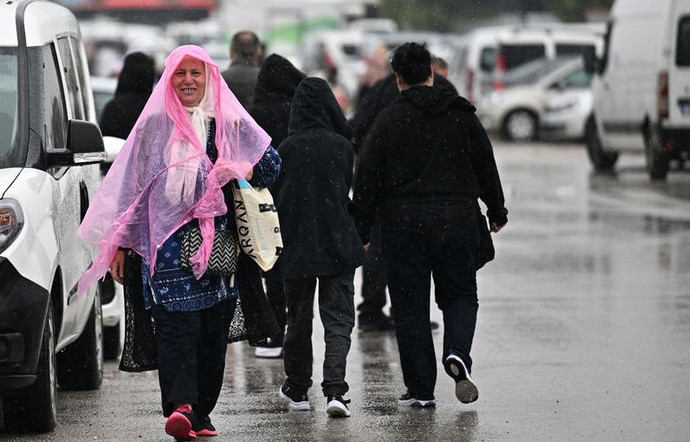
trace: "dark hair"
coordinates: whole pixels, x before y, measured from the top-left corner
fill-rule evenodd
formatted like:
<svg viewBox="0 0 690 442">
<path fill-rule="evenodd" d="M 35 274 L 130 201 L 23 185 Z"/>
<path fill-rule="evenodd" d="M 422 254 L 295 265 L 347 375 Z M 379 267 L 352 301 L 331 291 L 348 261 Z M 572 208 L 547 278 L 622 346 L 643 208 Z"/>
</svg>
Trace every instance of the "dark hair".
<svg viewBox="0 0 690 442">
<path fill-rule="evenodd" d="M 247 59 L 253 58 L 258 52 L 261 46 L 258 36 L 253 31 L 241 31 L 233 35 L 231 46 L 233 53 L 242 58 Z"/>
<path fill-rule="evenodd" d="M 431 55 L 424 45 L 413 42 L 409 42 L 401 45 L 394 50 L 391 63 L 394 72 L 400 76 L 406 85 L 415 85 L 423 82 L 427 80 L 431 74 Z"/>
</svg>

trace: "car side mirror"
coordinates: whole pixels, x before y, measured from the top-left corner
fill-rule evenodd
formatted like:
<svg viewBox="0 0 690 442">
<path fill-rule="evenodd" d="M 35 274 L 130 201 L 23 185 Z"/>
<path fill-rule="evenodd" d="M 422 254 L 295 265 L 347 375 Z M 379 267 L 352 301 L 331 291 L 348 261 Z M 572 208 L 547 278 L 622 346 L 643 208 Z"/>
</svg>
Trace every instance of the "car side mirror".
<svg viewBox="0 0 690 442">
<path fill-rule="evenodd" d="M 51 166 L 63 166 L 84 165 L 100 163 L 104 161 L 106 156 L 103 140 L 99 127 L 95 124 L 88 121 L 80 120 L 70 120 L 68 124 L 67 141 L 65 149 L 54 150 L 47 152 L 48 161 Z"/>
</svg>

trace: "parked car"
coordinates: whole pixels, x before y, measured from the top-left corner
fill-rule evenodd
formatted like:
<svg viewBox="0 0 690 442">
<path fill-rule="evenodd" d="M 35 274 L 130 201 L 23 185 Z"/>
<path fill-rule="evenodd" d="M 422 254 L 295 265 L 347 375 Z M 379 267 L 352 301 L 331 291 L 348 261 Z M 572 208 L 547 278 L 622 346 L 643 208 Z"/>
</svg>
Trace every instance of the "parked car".
<svg viewBox="0 0 690 442">
<path fill-rule="evenodd" d="M 547 59 L 534 60 L 511 71 L 504 79 L 503 83 L 478 106 L 477 114 L 487 130 L 500 131 L 505 138 L 514 141 L 528 141 L 537 138 L 547 103 L 556 97 L 573 97 L 578 90 L 589 88 L 589 76 L 584 70 L 582 58 L 560 58 L 551 60 Z"/>
<path fill-rule="evenodd" d="M 0 4 L 0 67 L 0 205 L 0 388 L 2 418 L 6 431 L 40 432 L 53 430 L 57 416 L 57 385 L 64 389 L 98 389 L 102 381 L 104 324 L 111 325 L 120 322 L 120 313 L 113 314 L 110 305 L 102 307 L 104 286 L 98 283 L 81 296 L 77 296 L 77 280 L 95 259 L 96 250 L 77 238 L 77 229 L 101 180 L 99 165 L 105 155 L 102 137 L 97 125 L 86 57 L 77 20 L 67 8 L 52 2 L 19 0 Z"/>
<path fill-rule="evenodd" d="M 591 163 L 596 170 L 604 171 L 613 169 L 620 152 L 644 152 L 650 179 L 664 179 L 669 171 L 670 161 L 685 158 L 690 150 L 690 2 L 677 0 L 661 0 L 654 2 L 643 0 L 616 0 L 613 6 L 606 36 L 605 50 L 602 58 L 587 63 L 589 70 L 595 73 L 593 81 L 593 112 L 587 124 L 587 148 Z"/>
<path fill-rule="evenodd" d="M 583 66 L 579 69 L 574 70 L 553 86 L 557 89 L 546 98 L 542 111 L 539 128 L 539 138 L 559 140 L 580 140 L 584 139 L 587 120 L 591 114 L 593 99 L 591 85 L 591 74 L 587 73 Z"/>
</svg>

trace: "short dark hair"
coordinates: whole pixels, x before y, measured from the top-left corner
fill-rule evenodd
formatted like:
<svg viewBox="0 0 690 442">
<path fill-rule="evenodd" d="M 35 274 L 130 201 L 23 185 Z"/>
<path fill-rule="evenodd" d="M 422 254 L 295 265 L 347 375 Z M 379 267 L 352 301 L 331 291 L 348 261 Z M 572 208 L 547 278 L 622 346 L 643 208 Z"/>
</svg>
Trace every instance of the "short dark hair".
<svg viewBox="0 0 690 442">
<path fill-rule="evenodd" d="M 431 53 L 426 49 L 425 45 L 413 42 L 408 42 L 399 46 L 394 50 L 391 63 L 394 72 L 400 76 L 405 84 L 409 85 L 413 85 L 421 83 L 427 80 L 431 74 Z"/>
<path fill-rule="evenodd" d="M 251 59 L 257 54 L 260 48 L 260 42 L 258 37 L 253 31 L 241 31 L 234 34 L 231 43 L 232 52 L 238 56 L 245 59 Z"/>
</svg>

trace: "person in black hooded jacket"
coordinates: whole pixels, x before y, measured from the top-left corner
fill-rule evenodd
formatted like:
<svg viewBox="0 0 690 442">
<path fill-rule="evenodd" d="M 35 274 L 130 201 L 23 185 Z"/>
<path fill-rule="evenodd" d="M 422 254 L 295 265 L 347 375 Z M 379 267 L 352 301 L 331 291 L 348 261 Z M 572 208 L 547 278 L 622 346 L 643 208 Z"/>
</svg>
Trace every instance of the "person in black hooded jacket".
<svg viewBox="0 0 690 442">
<path fill-rule="evenodd" d="M 478 396 L 478 391 L 470 376 L 472 361 L 470 354 L 478 310 L 476 271 L 481 266 L 478 197 L 486 204 L 492 232 L 498 232 L 507 222 L 507 211 L 491 144 L 474 112 L 472 104 L 446 88 L 432 87 L 431 56 L 425 46 L 406 42 L 395 50 L 392 61 L 400 96 L 378 115 L 360 151 L 359 167 L 354 185 L 355 217 L 362 240 L 367 244 L 378 212 L 381 229 L 381 237 L 404 382 L 408 390 L 398 399 L 401 405 L 424 407 L 435 405 L 436 362 L 430 323 L 430 277 L 434 278 L 435 300 L 443 314 L 444 333 L 442 363 L 456 385 L 456 397 L 463 403 L 473 402 Z"/>
<path fill-rule="evenodd" d="M 113 136 L 126 140 L 152 92 L 155 78 L 155 63 L 152 57 L 141 52 L 134 52 L 127 55 L 124 60 L 123 67 L 120 73 L 114 97 L 106 104 L 101 115 L 100 128 L 103 136 Z"/>
<path fill-rule="evenodd" d="M 272 54 L 264 60 L 259 71 L 254 97 L 254 103 L 248 112 L 254 119 L 271 137 L 273 146 L 278 146 L 288 135 L 288 123 L 293 96 L 298 85 L 306 76 L 288 60 L 277 54 Z M 270 271 L 264 274 L 266 285 L 266 295 L 270 303 L 281 332 L 278 336 L 261 346 L 256 347 L 255 356 L 265 358 L 281 358 L 286 322 L 286 303 L 283 291 L 282 281 L 274 276 L 274 272 Z"/>
<path fill-rule="evenodd" d="M 359 312 L 358 319 L 358 328 L 362 331 L 385 331 L 394 330 L 392 310 L 390 316 L 386 315 L 383 310 L 387 302 L 386 292 L 387 280 L 380 242 L 380 229 L 375 224 L 370 239 L 371 243 L 366 255 L 366 259 L 362 269 L 362 277 L 361 290 L 362 302 L 356 307 Z M 351 122 L 353 129 L 353 141 L 356 153 L 378 114 L 401 95 L 396 82 L 396 75 L 392 73 L 377 82 L 366 92 L 358 106 L 357 111 Z M 433 87 L 447 88 L 450 92 L 458 94 L 452 83 L 442 76 L 433 76 Z M 438 324 L 432 320 L 432 329 L 438 328 Z"/>
<path fill-rule="evenodd" d="M 327 399 L 327 413 L 332 416 L 351 416 L 343 396 L 350 388 L 345 380 L 347 355 L 351 344 L 351 332 L 354 325 L 354 271 L 363 261 L 364 249 L 349 211 L 351 203 L 349 196 L 354 162 L 354 151 L 349 141 L 351 130 L 327 82 L 319 78 L 306 78 L 299 84 L 293 100 L 289 122 L 289 135 L 278 148 L 282 161 L 281 173 L 272 190 L 279 215 L 284 246 L 276 270 L 284 282 L 284 291 L 288 306 L 287 331 L 284 342 L 284 362 L 286 379 L 279 392 L 293 410 L 310 410 L 307 392 L 312 383 L 312 346 L 311 342 L 314 294 L 318 278 L 320 315 L 324 328 L 325 350 L 322 390 Z"/>
</svg>

